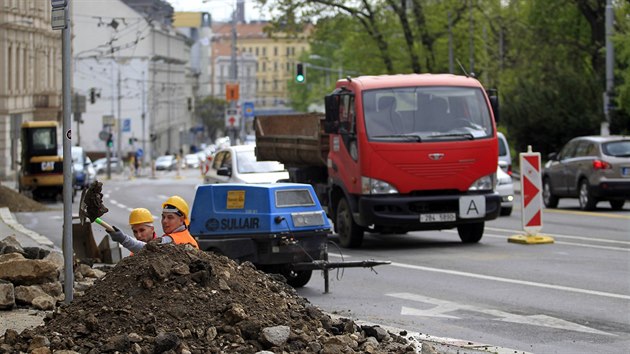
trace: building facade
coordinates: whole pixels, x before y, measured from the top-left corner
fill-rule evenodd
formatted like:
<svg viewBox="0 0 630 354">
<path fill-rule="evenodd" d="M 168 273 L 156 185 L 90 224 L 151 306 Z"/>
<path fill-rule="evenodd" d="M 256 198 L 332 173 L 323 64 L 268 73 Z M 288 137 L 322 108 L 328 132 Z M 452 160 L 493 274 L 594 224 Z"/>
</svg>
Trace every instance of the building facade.
<svg viewBox="0 0 630 354">
<path fill-rule="evenodd" d="M 272 37 L 265 32 L 266 22 L 259 21 L 248 23 L 237 23 L 236 28 L 237 35 L 236 40 L 238 81 L 245 93 L 244 98 L 250 100 L 255 104 L 256 110 L 279 110 L 290 109 L 288 89 L 288 82 L 294 79 L 295 67 L 301 55 L 309 50 L 308 37 L 313 27 L 307 26 L 302 34 L 295 36 L 277 33 Z M 222 79 L 226 77 L 226 65 L 230 62 L 232 47 L 232 23 L 220 23 L 213 25 L 212 55 L 213 55 L 211 74 L 213 82 L 213 95 L 221 98 L 225 91 L 225 86 Z M 254 89 L 253 95 L 247 97 L 249 87 Z M 251 75 L 252 70 L 255 74 Z"/>
<path fill-rule="evenodd" d="M 37 120 L 55 120 L 61 124 L 62 90 L 61 31 L 51 30 L 51 3 L 35 0 L 0 0 L 0 156 L 5 157 L 0 160 L 0 179 L 14 178 L 18 169 L 20 145 L 19 129 L 22 122 Z"/>
<path fill-rule="evenodd" d="M 80 132 L 80 143 L 91 156 L 103 156 L 107 149 L 106 144 L 99 136 L 103 130 L 114 135 L 114 145 L 112 153 L 119 154 L 124 158 L 141 150 L 144 162 L 167 152 L 174 153 L 188 150 L 186 133 L 194 123 L 189 103 L 193 96 L 193 86 L 190 80 L 190 41 L 184 36 L 176 32 L 168 22 L 170 5 L 161 0 L 147 0 L 130 2 L 117 0 L 105 1 L 74 0 L 72 16 L 74 24 L 73 48 L 74 72 L 73 80 L 75 93 L 87 96 L 86 112 L 82 113 L 83 122 L 78 128 Z M 164 11 L 156 11 L 161 15 L 153 19 L 150 12 L 157 8 Z"/>
</svg>

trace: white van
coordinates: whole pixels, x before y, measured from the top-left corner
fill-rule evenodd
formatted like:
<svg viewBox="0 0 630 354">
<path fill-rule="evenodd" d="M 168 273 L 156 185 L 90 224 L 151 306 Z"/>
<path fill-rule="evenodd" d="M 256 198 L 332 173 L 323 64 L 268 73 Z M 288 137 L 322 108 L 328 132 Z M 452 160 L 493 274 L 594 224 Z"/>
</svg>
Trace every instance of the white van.
<svg viewBox="0 0 630 354">
<path fill-rule="evenodd" d="M 510 149 L 506 138 L 504 134 L 498 131 L 497 135 L 498 135 L 499 165 L 508 175 L 512 176 L 512 161 Z"/>
</svg>

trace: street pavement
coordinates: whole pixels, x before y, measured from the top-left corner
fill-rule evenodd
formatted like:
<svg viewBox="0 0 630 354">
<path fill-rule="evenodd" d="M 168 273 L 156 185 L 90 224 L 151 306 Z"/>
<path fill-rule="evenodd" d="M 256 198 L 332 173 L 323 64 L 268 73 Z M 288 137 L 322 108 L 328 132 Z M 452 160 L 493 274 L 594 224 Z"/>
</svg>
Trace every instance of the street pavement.
<svg viewBox="0 0 630 354">
<path fill-rule="evenodd" d="M 412 332 L 408 332 L 407 336 L 411 336 L 421 342 L 425 342 L 430 343 L 434 351 L 429 350 L 425 352 L 444 353 L 473 354 L 491 353 L 502 354 L 532 354 L 524 351 L 507 348 L 499 347 L 487 344 L 464 340 L 451 338 L 434 337 L 428 334 L 423 334 Z M 4 207 L 0 209 L 0 240 L 13 235 L 23 247 L 37 247 L 62 252 L 62 250 L 58 247 L 48 238 L 28 229 L 18 222 L 8 208 Z M 19 310 L 0 312 L 0 336 L 2 336 L 7 329 L 13 329 L 19 332 L 27 328 L 32 328 L 45 323 L 43 322 L 45 311 L 25 310 Z M 382 327 L 394 333 L 400 333 L 403 329 L 379 325 Z M 14 188 L 14 183 L 2 181 L 2 185 L 10 188 Z M 366 321 L 361 323 L 368 324 Z"/>
</svg>

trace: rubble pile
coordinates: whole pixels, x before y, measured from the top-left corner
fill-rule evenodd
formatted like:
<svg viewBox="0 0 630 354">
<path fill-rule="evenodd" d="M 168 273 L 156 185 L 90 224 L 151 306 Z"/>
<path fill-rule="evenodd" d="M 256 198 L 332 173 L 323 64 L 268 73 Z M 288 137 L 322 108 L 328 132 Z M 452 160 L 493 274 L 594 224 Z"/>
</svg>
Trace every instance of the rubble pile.
<svg viewBox="0 0 630 354">
<path fill-rule="evenodd" d="M 36 247 L 22 247 L 15 237 L 9 236 L 0 241 L 0 310 L 5 311 L 21 308 L 32 308 L 38 310 L 53 310 L 58 302 L 63 301 L 64 297 L 61 280 L 64 263 L 63 257 L 60 253 Z M 76 269 L 75 279 L 77 279 L 75 285 L 78 292 L 90 287 L 98 277 L 102 277 L 105 273 L 97 269 L 93 269 L 87 265 L 83 264 Z"/>
<path fill-rule="evenodd" d="M 120 262 L 81 296 L 75 298 L 71 304 L 58 307 L 42 326 L 25 330 L 20 334 L 9 329 L 0 341 L 0 352 L 35 352 L 46 353 L 66 350 L 81 353 L 119 352 L 126 353 L 263 353 L 400 353 L 416 352 L 415 346 L 399 335 L 390 333 L 377 326 L 359 326 L 349 319 L 333 319 L 301 297 L 278 276 L 271 276 L 257 270 L 249 263 L 238 264 L 224 256 L 199 251 L 187 246 L 151 242 L 139 253 Z"/>
<path fill-rule="evenodd" d="M 46 311 L 53 310 L 57 304 L 63 301 L 65 297 L 62 286 L 64 261 L 61 253 L 37 247 L 22 247 L 14 236 L 9 236 L 0 241 L 0 311 L 6 311 L 21 308 L 29 308 Z M 103 270 L 93 268 L 87 264 L 75 264 L 74 275 L 74 293 L 81 295 L 84 291 L 92 286 L 97 279 L 106 275 Z"/>
</svg>

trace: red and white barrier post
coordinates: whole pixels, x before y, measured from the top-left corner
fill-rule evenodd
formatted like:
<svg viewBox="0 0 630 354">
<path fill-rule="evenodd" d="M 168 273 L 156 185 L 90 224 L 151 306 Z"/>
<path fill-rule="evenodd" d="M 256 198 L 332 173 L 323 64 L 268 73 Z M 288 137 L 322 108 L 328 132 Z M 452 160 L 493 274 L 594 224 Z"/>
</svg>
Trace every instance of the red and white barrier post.
<svg viewBox="0 0 630 354">
<path fill-rule="evenodd" d="M 528 151 L 525 153 L 520 153 L 519 158 L 521 178 L 521 205 L 522 225 L 525 235 L 519 235 L 513 236 L 508 239 L 509 242 L 524 243 L 528 244 L 535 243 L 552 243 L 555 241 L 551 237 L 537 234 L 542 230 L 543 222 L 542 195 L 541 157 L 539 152 L 532 152 L 532 147 L 528 145 Z"/>
</svg>

